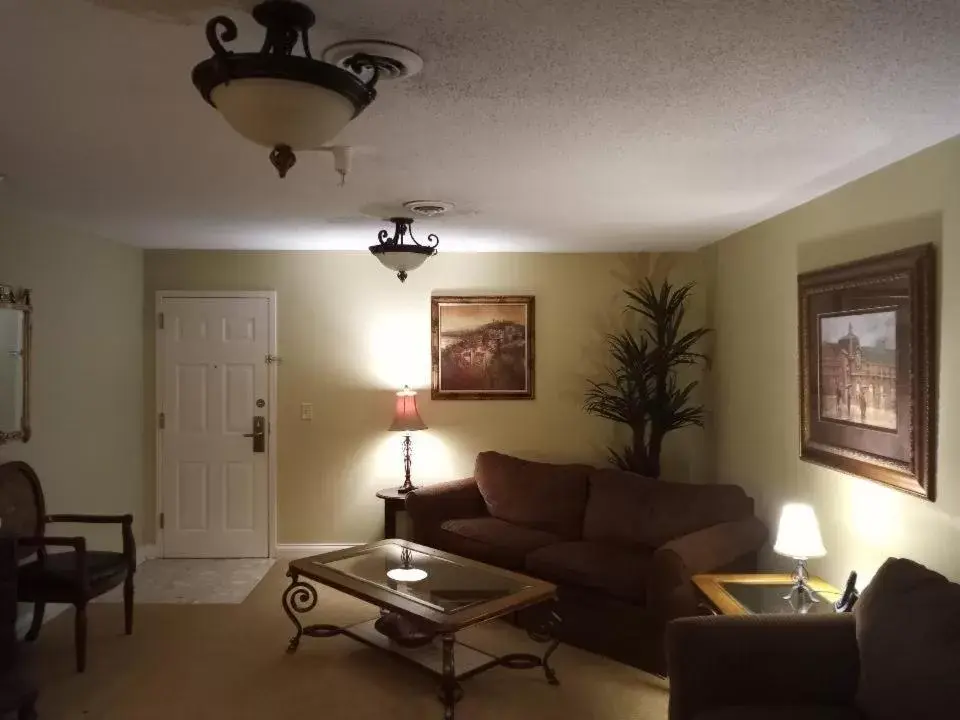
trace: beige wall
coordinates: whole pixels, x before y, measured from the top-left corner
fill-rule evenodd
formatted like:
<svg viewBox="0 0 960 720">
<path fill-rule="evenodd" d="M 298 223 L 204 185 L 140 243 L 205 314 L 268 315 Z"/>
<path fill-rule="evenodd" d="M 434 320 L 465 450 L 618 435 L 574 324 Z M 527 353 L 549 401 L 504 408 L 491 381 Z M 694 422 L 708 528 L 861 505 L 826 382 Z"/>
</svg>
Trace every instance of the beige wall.
<svg viewBox="0 0 960 720">
<path fill-rule="evenodd" d="M 31 397 L 32 438 L 28 444 L 13 443 L 0 446 L 0 461 L 23 460 L 34 466 L 42 482 L 49 512 L 135 513 L 139 529 L 142 524 L 142 320 L 143 280 L 142 251 L 73 232 L 38 219 L 27 218 L 0 203 L 0 282 L 33 289 L 34 321 Z M 119 528 L 106 526 L 57 526 L 56 534 L 85 534 L 95 546 L 119 547 Z"/>
<path fill-rule="evenodd" d="M 816 200 L 724 240 L 716 246 L 717 264 L 715 316 L 717 362 L 713 380 L 716 387 L 716 449 L 718 473 L 721 480 L 740 482 L 760 501 L 763 514 L 773 530 L 781 503 L 791 499 L 812 502 L 820 518 L 829 555 L 812 566 L 837 584 L 854 568 L 866 581 L 888 555 L 912 557 L 957 579 L 960 572 L 960 443 L 955 442 L 960 418 L 960 382 L 952 369 L 960 366 L 960 335 L 955 327 L 960 304 L 960 139 L 954 139 L 882 170 Z M 941 297 L 939 402 L 938 499 L 934 504 L 873 483 L 798 460 L 799 432 L 797 310 L 796 275 L 801 272 L 926 242 L 937 242 Z"/>
<path fill-rule="evenodd" d="M 642 255 L 460 254 L 442 252 L 411 275 L 404 286 L 366 253 L 153 252 L 145 254 L 146 327 L 151 327 L 156 290 L 276 290 L 278 294 L 279 380 L 278 433 L 278 484 L 279 542 L 288 543 L 368 541 L 381 534 L 382 508 L 374 494 L 377 489 L 399 484 L 402 472 L 399 436 L 388 431 L 395 391 L 405 383 L 420 391 L 417 404 L 430 430 L 414 436 L 414 481 L 424 483 L 470 475 L 476 452 L 490 448 L 531 458 L 604 462 L 613 425 L 585 415 L 581 409 L 585 377 L 598 372 L 604 362 L 603 336 L 623 321 L 621 288 L 671 267 L 677 279 L 701 277 L 701 255 L 675 257 Z M 430 396 L 430 294 L 534 294 L 536 298 L 536 401 L 431 401 Z M 704 473 L 703 432 L 692 430 L 674 437 L 667 449 L 666 474 L 677 479 L 698 480 Z M 146 512 L 155 513 L 154 400 L 151 392 L 147 402 Z M 145 333 L 145 376 L 150 384 L 154 376 L 154 333 Z M 706 292 L 698 294 L 690 312 L 692 321 L 706 316 Z M 313 402 L 316 418 L 310 422 L 300 420 L 300 403 Z"/>
</svg>

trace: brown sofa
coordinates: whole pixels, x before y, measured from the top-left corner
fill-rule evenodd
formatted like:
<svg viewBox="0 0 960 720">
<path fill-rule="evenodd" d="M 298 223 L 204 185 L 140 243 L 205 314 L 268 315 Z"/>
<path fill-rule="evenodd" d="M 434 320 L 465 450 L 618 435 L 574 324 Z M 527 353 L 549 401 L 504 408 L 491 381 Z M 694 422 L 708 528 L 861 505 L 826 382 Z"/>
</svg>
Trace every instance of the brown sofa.
<svg viewBox="0 0 960 720">
<path fill-rule="evenodd" d="M 863 594 L 852 614 L 743 616 L 686 618 L 669 624 L 670 720 L 941 720 L 960 716 L 960 586 L 909 560 L 891 559 L 881 568 Z"/>
<path fill-rule="evenodd" d="M 406 508 L 412 520 L 415 542 L 509 569 L 521 571 L 558 584 L 562 640 L 662 675 L 666 671 L 662 632 L 670 619 L 698 614 L 698 601 L 690 578 L 695 573 L 755 570 L 757 552 L 767 539 L 767 528 L 753 515 L 753 501 L 737 486 L 678 484 L 646 478 L 625 472 L 582 465 L 559 465 L 527 461 L 493 452 L 479 453 L 473 477 L 421 488 L 407 495 Z"/>
</svg>

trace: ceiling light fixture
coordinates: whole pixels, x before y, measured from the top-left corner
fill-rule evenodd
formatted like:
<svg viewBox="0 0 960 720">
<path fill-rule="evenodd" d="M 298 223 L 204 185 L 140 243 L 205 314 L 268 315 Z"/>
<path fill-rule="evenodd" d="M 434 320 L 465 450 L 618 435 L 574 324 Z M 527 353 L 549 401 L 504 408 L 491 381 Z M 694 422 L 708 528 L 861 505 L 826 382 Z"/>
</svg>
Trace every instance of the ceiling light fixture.
<svg viewBox="0 0 960 720">
<path fill-rule="evenodd" d="M 253 7 L 252 16 L 267 31 L 259 52 L 233 52 L 222 45 L 237 39 L 237 25 L 231 18 L 221 15 L 208 20 L 206 35 L 214 56 L 196 65 L 192 74 L 193 83 L 205 100 L 219 111 L 234 130 L 252 142 L 271 148 L 270 159 L 282 179 L 296 162 L 295 151 L 320 149 L 376 99 L 376 86 L 381 76 L 396 78 L 410 76 L 420 68 L 410 66 L 410 57 L 420 59 L 409 49 L 383 42 L 354 43 L 352 47 L 371 49 L 375 54 L 360 51 L 344 56 L 342 52 L 336 55 L 337 64 L 314 59 L 310 49 L 308 31 L 315 23 L 315 13 L 303 3 L 292 0 L 267 0 Z M 304 55 L 292 54 L 299 41 Z"/>
<path fill-rule="evenodd" d="M 395 226 L 392 239 L 388 230 L 381 230 L 378 234 L 378 244 L 369 247 L 370 252 L 386 267 L 395 272 L 400 281 L 405 282 L 409 272 L 421 266 L 427 258 L 437 253 L 439 238 L 434 234 L 427 234 L 427 244 L 422 244 L 415 239 L 412 231 L 413 219 L 406 217 L 395 217 L 389 219 Z"/>
</svg>

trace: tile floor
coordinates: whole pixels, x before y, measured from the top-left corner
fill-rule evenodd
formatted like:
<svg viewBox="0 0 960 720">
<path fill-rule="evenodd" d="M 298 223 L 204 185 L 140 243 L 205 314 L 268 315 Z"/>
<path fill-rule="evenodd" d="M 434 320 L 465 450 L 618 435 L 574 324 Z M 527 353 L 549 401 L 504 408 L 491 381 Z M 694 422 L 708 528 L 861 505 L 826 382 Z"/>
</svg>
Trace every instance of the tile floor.
<svg viewBox="0 0 960 720">
<path fill-rule="evenodd" d="M 155 559 L 146 561 L 138 568 L 135 580 L 135 602 L 140 604 L 241 604 L 264 577 L 274 563 L 274 559 Z M 122 588 L 118 587 L 100 598 L 99 602 L 122 602 Z"/>
</svg>

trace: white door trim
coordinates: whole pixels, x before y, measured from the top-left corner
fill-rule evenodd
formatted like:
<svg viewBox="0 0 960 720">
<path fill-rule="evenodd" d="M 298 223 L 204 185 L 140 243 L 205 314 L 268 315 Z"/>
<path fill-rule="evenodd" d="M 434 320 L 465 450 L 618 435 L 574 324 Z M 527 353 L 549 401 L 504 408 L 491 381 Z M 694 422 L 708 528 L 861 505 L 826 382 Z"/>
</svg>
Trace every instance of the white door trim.
<svg viewBox="0 0 960 720">
<path fill-rule="evenodd" d="M 163 394 L 163 353 L 159 353 L 161 338 L 157 320 L 162 302 L 165 298 L 230 299 L 267 299 L 269 303 L 269 355 L 277 356 L 277 291 L 156 291 L 153 317 L 155 337 L 154 353 L 155 359 L 155 416 L 152 420 L 155 430 L 155 448 L 156 454 L 155 473 L 156 503 L 157 511 L 154 517 L 156 544 L 159 557 L 164 557 L 163 536 L 159 521 L 162 504 L 162 437 L 156 417 L 162 404 Z M 270 363 L 267 368 L 270 399 L 268 406 L 268 528 L 269 556 L 275 558 L 277 554 L 277 363 Z"/>
</svg>

